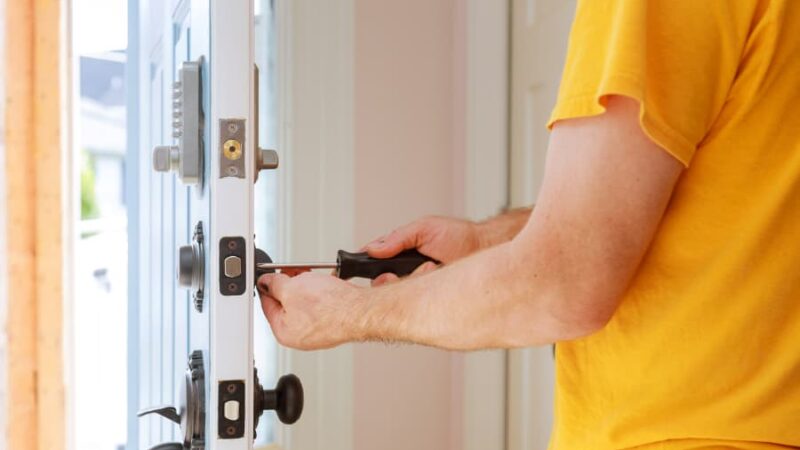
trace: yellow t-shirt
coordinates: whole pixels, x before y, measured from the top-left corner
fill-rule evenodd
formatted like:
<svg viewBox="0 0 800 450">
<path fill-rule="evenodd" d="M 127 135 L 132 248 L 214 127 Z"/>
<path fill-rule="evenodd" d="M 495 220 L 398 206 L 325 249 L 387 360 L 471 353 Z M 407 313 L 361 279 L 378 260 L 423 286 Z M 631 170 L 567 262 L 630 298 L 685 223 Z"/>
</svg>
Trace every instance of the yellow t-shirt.
<svg viewBox="0 0 800 450">
<path fill-rule="evenodd" d="M 800 0 L 579 0 L 559 97 L 550 121 L 601 114 L 604 96 L 617 93 L 640 101 L 642 129 L 658 144 L 688 167 L 679 181 L 654 241 L 612 320 L 603 330 L 583 339 L 557 344 L 556 415 L 551 450 L 635 449 L 773 449 L 800 446 Z"/>
</svg>

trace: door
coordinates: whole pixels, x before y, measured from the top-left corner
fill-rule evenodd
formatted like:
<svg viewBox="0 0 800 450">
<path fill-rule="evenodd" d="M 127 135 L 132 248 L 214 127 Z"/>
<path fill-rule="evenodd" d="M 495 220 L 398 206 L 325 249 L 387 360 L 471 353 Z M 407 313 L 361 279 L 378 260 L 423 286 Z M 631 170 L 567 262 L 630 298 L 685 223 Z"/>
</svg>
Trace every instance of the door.
<svg viewBox="0 0 800 450">
<path fill-rule="evenodd" d="M 254 290 L 256 261 L 254 211 L 258 170 L 277 168 L 277 153 L 259 149 L 258 78 L 255 67 L 254 28 L 256 8 L 252 0 L 139 0 L 131 5 L 131 72 L 130 112 L 136 119 L 129 131 L 138 135 L 129 151 L 129 162 L 135 166 L 137 197 L 131 218 L 131 345 L 129 361 L 131 377 L 129 399 L 129 448 L 238 450 L 253 448 L 258 423 L 262 440 L 272 434 L 264 424 L 274 417 L 261 411 L 274 409 L 283 423 L 296 421 L 302 409 L 302 387 L 295 376 L 282 377 L 275 391 L 262 387 L 266 373 L 256 374 L 254 362 Z M 269 4 L 259 2 L 261 13 Z M 274 367 L 274 361 L 266 361 L 266 367 Z"/>
<path fill-rule="evenodd" d="M 535 202 L 544 170 L 544 164 L 549 135 L 545 125 L 556 99 L 566 52 L 567 41 L 575 7 L 575 0 L 512 0 L 511 65 L 511 147 L 510 194 L 512 207 L 528 206 Z M 543 450 L 547 448 L 552 422 L 554 367 L 551 346 L 514 350 L 509 353 L 508 450 Z"/>
</svg>

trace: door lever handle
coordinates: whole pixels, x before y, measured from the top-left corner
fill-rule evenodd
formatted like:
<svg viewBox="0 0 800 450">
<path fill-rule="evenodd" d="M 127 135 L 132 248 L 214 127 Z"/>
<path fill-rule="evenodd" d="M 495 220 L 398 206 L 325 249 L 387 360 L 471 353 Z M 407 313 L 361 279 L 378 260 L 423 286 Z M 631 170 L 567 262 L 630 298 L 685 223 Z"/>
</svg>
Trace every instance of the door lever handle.
<svg viewBox="0 0 800 450">
<path fill-rule="evenodd" d="M 157 414 L 175 423 L 180 425 L 181 419 L 175 407 L 166 405 L 162 405 L 144 409 L 138 412 L 137 417 L 142 417 L 151 414 Z M 165 445 L 172 445 L 170 444 L 162 444 Z"/>
<path fill-rule="evenodd" d="M 163 443 L 150 448 L 150 450 L 184 450 L 185 448 L 182 444 L 175 442 L 171 443 Z"/>
</svg>

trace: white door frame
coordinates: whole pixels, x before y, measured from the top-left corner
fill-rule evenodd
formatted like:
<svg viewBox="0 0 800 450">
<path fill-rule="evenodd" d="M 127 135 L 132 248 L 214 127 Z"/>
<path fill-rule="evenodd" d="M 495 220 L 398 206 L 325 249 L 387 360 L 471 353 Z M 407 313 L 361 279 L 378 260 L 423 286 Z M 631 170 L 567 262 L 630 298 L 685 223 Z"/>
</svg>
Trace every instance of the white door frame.
<svg viewBox="0 0 800 450">
<path fill-rule="evenodd" d="M 353 147 L 353 66 L 354 0 L 340 0 L 320 2 L 288 0 L 276 0 L 279 140 L 281 164 L 278 170 L 279 194 L 278 257 L 284 260 L 327 260 L 340 248 L 353 247 L 354 188 Z M 353 450 L 353 349 L 348 345 L 331 350 L 312 352 L 302 352 L 281 348 L 279 370 L 297 374 L 305 383 L 307 402 L 301 419 L 292 427 L 279 427 L 279 442 L 286 450 Z"/>
<path fill-rule="evenodd" d="M 510 195 L 511 206 L 528 206 L 535 201 L 544 172 L 544 164 L 549 134 L 545 127 L 546 118 L 556 101 L 575 4 L 574 0 L 513 0 L 511 17 L 512 67 L 510 92 L 512 96 L 511 124 Z M 511 350 L 508 357 L 508 450 L 538 450 L 547 448 L 550 438 L 554 404 L 555 364 L 551 345 Z"/>
<path fill-rule="evenodd" d="M 468 218 L 478 220 L 497 214 L 508 205 L 509 197 L 508 169 L 509 159 L 509 85 L 509 1 L 466 0 L 466 139 L 465 209 Z M 507 351 L 498 351 L 465 353 L 463 371 L 463 389 L 462 444 L 464 450 L 506 449 Z"/>
</svg>

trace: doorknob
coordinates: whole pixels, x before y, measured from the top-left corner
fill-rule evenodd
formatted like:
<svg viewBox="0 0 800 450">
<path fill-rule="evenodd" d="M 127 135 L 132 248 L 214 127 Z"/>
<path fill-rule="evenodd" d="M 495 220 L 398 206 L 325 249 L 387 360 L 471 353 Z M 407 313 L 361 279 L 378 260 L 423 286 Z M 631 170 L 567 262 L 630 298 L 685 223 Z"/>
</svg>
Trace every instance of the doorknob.
<svg viewBox="0 0 800 450">
<path fill-rule="evenodd" d="M 195 185 L 200 183 L 202 177 L 203 157 L 203 147 L 202 136 L 203 128 L 201 60 L 195 61 L 188 61 L 183 63 L 179 71 L 179 80 L 173 84 L 173 137 L 178 140 L 177 145 L 163 146 L 156 146 L 153 151 L 153 169 L 160 172 L 176 171 L 180 180 L 186 184 Z"/>
<path fill-rule="evenodd" d="M 284 375 L 279 379 L 275 389 L 270 390 L 264 389 L 259 382 L 257 373 L 254 373 L 255 394 L 254 405 L 254 413 L 256 417 L 255 423 L 256 427 L 263 411 L 274 410 L 282 423 L 287 424 L 293 424 L 299 419 L 302 413 L 304 404 L 304 393 L 302 384 L 298 377 L 293 374 Z"/>
</svg>

